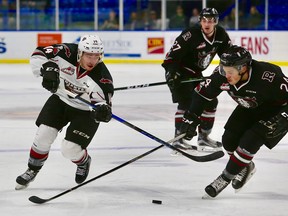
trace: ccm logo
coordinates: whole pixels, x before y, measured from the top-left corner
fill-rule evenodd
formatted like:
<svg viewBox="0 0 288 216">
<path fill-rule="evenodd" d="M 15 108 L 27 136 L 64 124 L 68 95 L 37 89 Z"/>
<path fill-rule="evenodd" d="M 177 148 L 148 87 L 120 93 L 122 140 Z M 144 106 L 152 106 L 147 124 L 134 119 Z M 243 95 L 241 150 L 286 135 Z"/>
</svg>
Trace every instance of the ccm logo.
<svg viewBox="0 0 288 216">
<path fill-rule="evenodd" d="M 74 130 L 73 133 L 81 136 L 87 139 L 88 139 L 90 138 L 91 137 L 86 134 L 80 131 L 76 130 Z"/>
</svg>

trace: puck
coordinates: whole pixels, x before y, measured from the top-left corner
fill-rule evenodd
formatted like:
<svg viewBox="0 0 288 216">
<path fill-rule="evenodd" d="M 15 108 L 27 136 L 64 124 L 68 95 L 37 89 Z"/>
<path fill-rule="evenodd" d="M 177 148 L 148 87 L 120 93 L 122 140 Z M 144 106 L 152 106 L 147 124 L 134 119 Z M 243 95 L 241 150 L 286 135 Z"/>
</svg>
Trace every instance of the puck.
<svg viewBox="0 0 288 216">
<path fill-rule="evenodd" d="M 152 203 L 157 204 L 162 204 L 162 201 L 160 200 L 152 200 Z"/>
</svg>

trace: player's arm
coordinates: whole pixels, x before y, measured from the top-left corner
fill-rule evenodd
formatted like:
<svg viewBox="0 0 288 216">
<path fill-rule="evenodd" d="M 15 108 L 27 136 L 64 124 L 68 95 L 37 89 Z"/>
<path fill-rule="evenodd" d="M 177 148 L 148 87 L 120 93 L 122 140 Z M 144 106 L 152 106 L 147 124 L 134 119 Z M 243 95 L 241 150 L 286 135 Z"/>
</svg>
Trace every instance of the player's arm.
<svg viewBox="0 0 288 216">
<path fill-rule="evenodd" d="M 96 120 L 94 121 L 101 122 L 108 122 L 111 120 L 112 116 L 112 101 L 111 103 L 112 93 L 110 92 L 106 92 L 94 90 L 90 95 L 91 102 L 95 104 L 95 109 L 94 107 L 91 111 L 91 117 Z"/>
<path fill-rule="evenodd" d="M 217 55 L 220 57 L 227 49 L 233 45 L 231 40 L 228 34 L 225 30 L 224 28 L 223 30 L 223 42 L 219 48 L 217 52 Z"/>
<path fill-rule="evenodd" d="M 56 45 L 52 45 L 54 46 L 42 47 L 37 47 L 32 54 L 30 58 L 30 63 L 32 70 L 33 74 L 37 77 L 41 76 L 43 77 L 42 82 L 42 86 L 46 89 L 52 93 L 55 93 L 57 90 L 60 82 L 59 75 L 59 71 L 60 71 L 59 67 L 55 62 L 51 61 L 50 60 L 50 59 L 55 58 L 56 55 L 53 51 Z"/>
<path fill-rule="evenodd" d="M 30 64 L 33 74 L 37 77 L 41 76 L 41 70 L 42 65 L 48 61 L 48 58 L 45 53 L 44 47 L 37 47 L 32 54 L 30 58 Z"/>
<path fill-rule="evenodd" d="M 281 105 L 283 102 L 283 108 L 278 113 L 267 120 L 260 120 L 254 128 L 255 131 L 264 138 L 267 143 L 265 144 L 270 148 L 272 148 L 287 134 L 288 130 L 288 78 L 283 75 L 280 78 L 276 76 L 272 81 L 273 76 L 267 76 L 267 81 L 270 77 L 269 88 L 270 92 L 267 91 L 267 95 L 270 95 L 275 101 L 275 96 Z M 282 73 L 280 67 L 278 73 Z"/>
<path fill-rule="evenodd" d="M 185 138 L 185 139 L 190 140 L 195 136 L 197 135 L 196 129 L 197 127 L 200 123 L 200 116 L 208 103 L 219 95 L 222 91 L 220 88 L 221 85 L 225 80 L 222 75 L 221 76 L 218 72 L 212 74 L 209 78 L 199 84 L 195 89 L 192 96 L 191 104 L 189 110 L 185 111 L 183 118 L 183 123 L 180 129 L 181 133 L 186 133 Z"/>
<path fill-rule="evenodd" d="M 112 116 L 112 99 L 114 91 L 113 82 L 113 80 L 107 68 L 103 65 L 102 69 L 102 73 L 103 77 L 101 77 L 98 84 L 95 82 L 94 88 L 92 90 L 89 94 L 91 103 L 95 104 L 97 106 L 91 110 L 91 117 L 96 120 L 94 121 L 101 122 L 108 122 L 111 120 Z"/>
<path fill-rule="evenodd" d="M 180 65 L 182 60 L 186 55 L 188 51 L 189 47 L 189 41 L 191 38 L 191 34 L 188 30 L 187 32 L 183 32 L 180 36 L 177 37 L 169 51 L 166 55 L 164 61 L 162 65 L 165 69 L 165 77 L 167 82 L 170 89 L 174 89 L 178 87 L 180 84 L 181 80 L 181 76 L 180 69 L 181 65 Z"/>
</svg>

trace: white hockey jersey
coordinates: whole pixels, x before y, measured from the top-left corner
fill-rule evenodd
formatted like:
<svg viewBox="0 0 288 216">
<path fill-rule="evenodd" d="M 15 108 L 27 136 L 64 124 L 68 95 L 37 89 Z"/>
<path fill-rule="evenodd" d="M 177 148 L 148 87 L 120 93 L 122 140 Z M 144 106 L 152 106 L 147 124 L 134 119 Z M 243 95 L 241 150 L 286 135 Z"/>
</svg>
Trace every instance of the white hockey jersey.
<svg viewBox="0 0 288 216">
<path fill-rule="evenodd" d="M 114 93 L 113 80 L 111 75 L 104 62 L 99 62 L 93 70 L 88 72 L 81 68 L 77 61 L 78 44 L 62 43 L 64 44 L 57 44 L 45 47 L 37 47 L 30 58 L 30 65 L 31 65 L 33 74 L 37 77 L 42 76 L 40 71 L 42 64 L 48 61 L 52 61 L 59 65 L 60 71 L 60 82 L 59 87 L 56 93 L 63 102 L 75 108 L 82 110 L 89 110 L 90 108 L 85 104 L 77 99 L 68 96 L 67 91 L 79 95 L 94 104 L 99 103 L 105 103 L 111 106 L 111 99 Z"/>
</svg>

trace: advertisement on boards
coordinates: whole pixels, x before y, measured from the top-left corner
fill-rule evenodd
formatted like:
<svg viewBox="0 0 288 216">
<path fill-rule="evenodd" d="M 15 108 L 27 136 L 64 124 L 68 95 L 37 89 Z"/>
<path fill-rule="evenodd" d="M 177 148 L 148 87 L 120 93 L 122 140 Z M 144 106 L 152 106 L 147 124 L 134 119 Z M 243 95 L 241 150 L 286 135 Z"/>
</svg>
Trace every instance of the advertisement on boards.
<svg viewBox="0 0 288 216">
<path fill-rule="evenodd" d="M 126 62 L 130 60 L 139 60 L 139 62 L 143 61 L 148 61 L 160 63 L 174 42 L 176 37 L 180 34 L 180 31 L 158 31 L 122 32 L 98 31 L 97 33 L 103 41 L 105 57 L 106 61 L 111 59 L 126 60 Z M 86 31 L 80 32 L 75 31 L 71 32 L 0 32 L 0 63 L 11 62 L 28 62 L 29 58 L 33 51 L 37 46 L 48 46 L 55 43 L 61 43 L 65 42 L 70 43 L 78 43 L 82 35 L 89 34 L 95 34 L 95 32 Z M 247 48 L 255 59 L 273 62 L 278 62 L 281 64 L 288 65 L 288 61 L 286 57 L 286 53 L 288 49 L 288 44 L 284 42 L 288 36 L 288 32 L 278 32 L 256 31 L 252 32 L 242 31 L 227 31 L 233 43 Z M 220 60 L 217 55 L 214 60 Z"/>
</svg>

